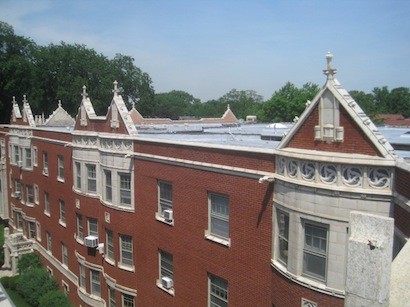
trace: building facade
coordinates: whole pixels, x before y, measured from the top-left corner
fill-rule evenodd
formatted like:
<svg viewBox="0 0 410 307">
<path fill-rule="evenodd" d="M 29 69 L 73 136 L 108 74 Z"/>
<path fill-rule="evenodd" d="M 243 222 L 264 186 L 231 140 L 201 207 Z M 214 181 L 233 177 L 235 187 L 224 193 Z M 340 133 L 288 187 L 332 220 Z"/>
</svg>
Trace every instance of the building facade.
<svg viewBox="0 0 410 307">
<path fill-rule="evenodd" d="M 14 98 L 11 123 L 0 128 L 1 162 L 1 216 L 9 225 L 5 247 L 5 264 L 15 270 L 19 254 L 33 250 L 38 252 L 49 271 L 55 276 L 73 304 L 79 306 L 340 306 L 346 302 L 352 211 L 394 220 L 394 234 L 384 246 L 395 243 L 394 250 L 387 248 L 387 253 L 397 254 L 410 235 L 410 166 L 396 156 L 390 145 L 347 92 L 334 77 L 336 71 L 332 66 L 332 56 L 327 55 L 328 65 L 324 72 L 327 79 L 321 91 L 308 105 L 293 127 L 277 148 L 254 148 L 243 146 L 227 146 L 181 141 L 163 141 L 139 135 L 129 111 L 114 84 L 114 94 L 106 116 L 97 116 L 85 89 L 73 127 L 37 125 L 25 98 L 21 110 Z"/>
</svg>

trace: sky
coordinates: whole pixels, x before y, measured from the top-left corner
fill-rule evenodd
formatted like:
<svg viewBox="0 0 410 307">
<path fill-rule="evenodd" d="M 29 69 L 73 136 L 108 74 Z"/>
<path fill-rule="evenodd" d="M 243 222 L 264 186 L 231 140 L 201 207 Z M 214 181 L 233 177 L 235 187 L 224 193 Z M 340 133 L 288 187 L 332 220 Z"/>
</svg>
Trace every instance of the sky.
<svg viewBox="0 0 410 307">
<path fill-rule="evenodd" d="M 150 75 L 156 93 L 182 89 L 204 102 L 211 99 L 217 99 L 232 90 L 254 90 L 267 99 L 289 81 L 300 87 L 309 81 L 321 86 L 326 82 L 322 71 L 326 66 L 325 54 L 330 51 L 334 55 L 333 66 L 339 70 L 336 77 L 347 90 L 361 90 L 370 93 L 374 87 L 387 86 L 391 89 L 402 86 L 409 87 L 410 57 L 410 0 L 358 0 L 352 1 L 286 0 L 225 0 L 127 0 L 0 0 L 0 20 L 13 26 L 15 34 L 30 38 L 40 45 L 57 44 L 61 42 L 82 44 L 112 59 L 117 53 L 134 57 L 136 66 Z"/>
</svg>

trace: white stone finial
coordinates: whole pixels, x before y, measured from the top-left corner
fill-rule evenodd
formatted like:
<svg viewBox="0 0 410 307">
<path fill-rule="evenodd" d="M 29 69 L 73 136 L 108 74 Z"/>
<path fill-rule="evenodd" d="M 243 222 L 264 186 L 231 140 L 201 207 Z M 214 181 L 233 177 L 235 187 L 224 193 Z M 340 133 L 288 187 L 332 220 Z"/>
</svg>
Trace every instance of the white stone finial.
<svg viewBox="0 0 410 307">
<path fill-rule="evenodd" d="M 227 110 L 230 110 L 230 104 L 227 104 Z"/>
<path fill-rule="evenodd" d="M 27 103 L 26 95 L 23 95 L 23 102 L 24 104 Z"/>
<path fill-rule="evenodd" d="M 59 100 L 58 103 L 58 107 L 61 107 L 62 105 L 61 100 Z"/>
<path fill-rule="evenodd" d="M 114 89 L 112 90 L 115 96 L 117 96 L 119 92 L 118 86 L 118 82 L 116 80 L 112 83 L 114 84 Z"/>
<path fill-rule="evenodd" d="M 327 68 L 322 72 L 327 76 L 328 81 L 329 80 L 333 79 L 333 75 L 337 73 L 337 70 L 333 68 L 332 63 L 333 58 L 333 54 L 330 52 L 329 51 L 326 55 L 327 64 Z"/>
<path fill-rule="evenodd" d="M 15 98 L 15 96 L 11 97 L 13 98 L 12 103 L 12 104 L 16 104 L 17 102 Z"/>
<path fill-rule="evenodd" d="M 85 99 L 88 95 L 86 90 L 87 88 L 84 84 L 82 88 L 83 90 L 83 91 L 81 95 L 83 96 L 83 99 Z"/>
<path fill-rule="evenodd" d="M 132 105 L 132 109 L 135 109 L 135 101 L 133 101 L 131 103 Z"/>
</svg>

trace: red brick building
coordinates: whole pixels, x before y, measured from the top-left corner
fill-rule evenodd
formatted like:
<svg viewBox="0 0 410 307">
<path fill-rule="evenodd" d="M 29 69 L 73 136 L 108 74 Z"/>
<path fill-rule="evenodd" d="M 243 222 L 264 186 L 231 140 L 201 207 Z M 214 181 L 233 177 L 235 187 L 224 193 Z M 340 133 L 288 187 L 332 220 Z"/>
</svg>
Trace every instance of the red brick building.
<svg viewBox="0 0 410 307">
<path fill-rule="evenodd" d="M 331 59 L 325 72 L 328 81 L 277 148 L 254 148 L 243 146 L 228 146 L 182 141 L 164 141 L 139 135 L 125 104 L 115 87 L 107 116 L 97 116 L 85 89 L 74 126 L 62 127 L 38 125 L 25 99 L 22 110 L 14 100 L 11 123 L 0 128 L 1 156 L 1 215 L 8 222 L 10 233 L 5 246 L 6 264 L 15 269 L 18 255 L 31 250 L 37 251 L 50 272 L 55 276 L 73 304 L 77 306 L 118 306 L 338 306 L 344 305 L 350 211 L 358 211 L 394 218 L 398 251 L 410 235 L 409 221 L 410 171 L 408 164 L 398 159 L 390 145 L 334 77 Z"/>
</svg>

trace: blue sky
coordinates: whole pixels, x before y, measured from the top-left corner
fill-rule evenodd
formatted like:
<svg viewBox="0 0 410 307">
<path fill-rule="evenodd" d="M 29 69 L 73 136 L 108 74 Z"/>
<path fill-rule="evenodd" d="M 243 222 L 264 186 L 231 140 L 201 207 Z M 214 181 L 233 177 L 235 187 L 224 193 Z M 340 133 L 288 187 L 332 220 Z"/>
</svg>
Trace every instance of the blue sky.
<svg viewBox="0 0 410 307">
<path fill-rule="evenodd" d="M 125 1 L 61 0 L 0 0 L 0 19 L 13 26 L 16 34 L 31 38 L 37 43 L 43 45 L 62 42 L 83 44 L 111 58 L 117 53 L 135 57 L 135 64 L 150 75 L 156 92 L 165 92 L 175 89 L 187 91 L 203 101 L 217 99 L 232 89 L 242 90 L 253 89 L 267 99 L 288 81 L 300 86 L 308 81 L 323 85 L 326 79 L 321 70 L 326 67 L 325 54 L 330 50 L 334 55 L 334 65 L 338 70 L 337 78 L 347 90 L 357 89 L 369 92 L 375 87 L 387 85 L 390 89 L 401 86 L 409 87 L 410 59 L 410 1 L 404 0 L 379 1 L 375 0 L 337 1 L 305 0 L 228 1 L 218 0 L 189 1 L 167 0 L 160 1 L 150 0 Z"/>
</svg>

